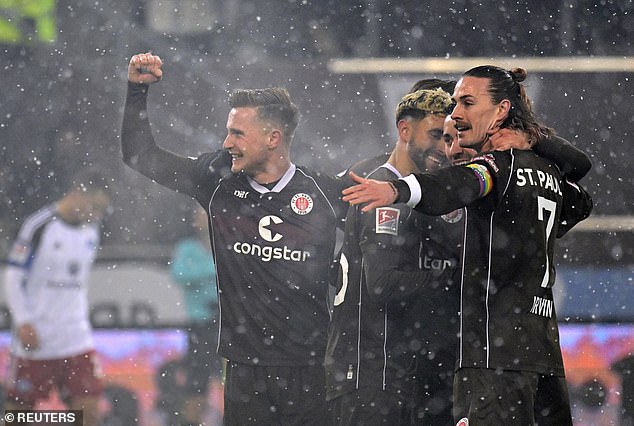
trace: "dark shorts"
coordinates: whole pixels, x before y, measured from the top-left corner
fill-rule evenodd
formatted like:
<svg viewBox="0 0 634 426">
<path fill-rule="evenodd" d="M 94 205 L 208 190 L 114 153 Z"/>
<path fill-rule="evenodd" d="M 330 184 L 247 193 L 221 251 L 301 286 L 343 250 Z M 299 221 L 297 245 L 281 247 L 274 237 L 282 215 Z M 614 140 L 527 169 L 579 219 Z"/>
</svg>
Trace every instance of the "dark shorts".
<svg viewBox="0 0 634 426">
<path fill-rule="evenodd" d="M 444 363 L 448 367 L 442 368 L 432 364 L 427 369 L 419 368 L 416 378 L 416 389 L 414 395 L 414 420 L 412 424 L 419 426 L 454 426 L 452 412 L 453 402 L 453 374 L 452 367 L 449 367 L 449 363 Z"/>
<path fill-rule="evenodd" d="M 102 391 L 102 372 L 94 350 L 67 358 L 47 360 L 31 360 L 12 356 L 7 379 L 7 399 L 18 405 L 32 406 L 39 399 L 46 398 L 53 387 L 57 388 L 61 395 L 71 398 L 82 398 L 88 396 L 98 396 Z"/>
<path fill-rule="evenodd" d="M 454 383 L 454 420 L 460 424 L 460 420 L 467 419 L 469 425 L 485 426 L 490 425 L 521 426 L 572 426 L 572 420 L 568 393 L 565 378 L 529 372 L 504 370 L 462 368 L 456 372 Z"/>
<path fill-rule="evenodd" d="M 187 386 L 186 393 L 189 395 L 207 395 L 211 378 L 218 379 L 222 376 L 222 365 L 221 358 L 217 353 L 217 324 L 210 321 L 208 322 L 198 322 L 190 324 L 187 329 L 188 333 L 188 351 L 183 361 L 187 368 Z"/>
<path fill-rule="evenodd" d="M 325 374 L 323 366 L 280 367 L 258 366 L 227 362 L 224 398 L 224 426 L 258 425 L 275 426 L 323 426 L 327 417 L 327 406 L 325 400 Z"/>
<path fill-rule="evenodd" d="M 381 390 L 368 388 L 364 388 L 344 394 L 329 401 L 329 414 L 331 419 L 328 424 L 335 426 L 408 426 L 412 424 L 412 410 L 410 396 L 402 397 Z"/>
</svg>

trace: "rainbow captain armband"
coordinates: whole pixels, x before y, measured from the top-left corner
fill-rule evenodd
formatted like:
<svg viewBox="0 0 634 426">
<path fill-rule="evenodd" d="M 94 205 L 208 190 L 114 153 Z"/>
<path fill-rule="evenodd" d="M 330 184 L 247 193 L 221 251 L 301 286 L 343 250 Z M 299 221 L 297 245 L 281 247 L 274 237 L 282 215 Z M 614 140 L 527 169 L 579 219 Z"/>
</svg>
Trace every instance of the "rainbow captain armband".
<svg viewBox="0 0 634 426">
<path fill-rule="evenodd" d="M 475 175 L 477 176 L 480 183 L 480 191 L 479 196 L 483 197 L 490 193 L 493 187 L 493 180 L 491 175 L 489 171 L 486 166 L 479 164 L 472 163 L 465 166 L 466 167 L 472 169 Z"/>
</svg>

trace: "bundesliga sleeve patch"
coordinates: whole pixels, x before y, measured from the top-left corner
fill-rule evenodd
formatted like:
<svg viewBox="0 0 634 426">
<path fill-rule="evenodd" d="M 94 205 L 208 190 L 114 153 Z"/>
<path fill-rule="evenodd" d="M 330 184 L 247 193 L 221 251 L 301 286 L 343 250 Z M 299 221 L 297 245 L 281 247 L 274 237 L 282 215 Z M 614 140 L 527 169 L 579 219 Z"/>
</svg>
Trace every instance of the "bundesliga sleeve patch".
<svg viewBox="0 0 634 426">
<path fill-rule="evenodd" d="M 486 166 L 479 164 L 469 164 L 464 166 L 471 169 L 477 177 L 480 183 L 480 191 L 479 193 L 480 197 L 483 197 L 491 192 L 493 185 L 493 180 L 491 175 L 489 171 Z"/>
<path fill-rule="evenodd" d="M 400 210 L 394 208 L 388 207 L 380 207 L 375 210 L 376 220 L 376 225 L 375 229 L 377 234 L 388 234 L 396 236 L 398 235 L 398 225 L 400 213 Z"/>
</svg>

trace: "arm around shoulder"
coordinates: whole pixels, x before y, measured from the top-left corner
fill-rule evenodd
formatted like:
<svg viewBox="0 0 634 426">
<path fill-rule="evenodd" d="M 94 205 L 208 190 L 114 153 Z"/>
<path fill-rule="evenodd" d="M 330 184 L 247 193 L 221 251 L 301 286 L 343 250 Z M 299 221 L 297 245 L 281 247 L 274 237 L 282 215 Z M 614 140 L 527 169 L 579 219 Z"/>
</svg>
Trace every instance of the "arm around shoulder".
<svg viewBox="0 0 634 426">
<path fill-rule="evenodd" d="M 585 176 L 590 171 L 592 164 L 589 156 L 566 140 L 558 136 L 553 135 L 549 138 L 538 142 L 533 148 L 534 152 L 555 162 L 560 169 L 563 175 L 569 180 L 573 182 L 577 182 Z"/>
</svg>

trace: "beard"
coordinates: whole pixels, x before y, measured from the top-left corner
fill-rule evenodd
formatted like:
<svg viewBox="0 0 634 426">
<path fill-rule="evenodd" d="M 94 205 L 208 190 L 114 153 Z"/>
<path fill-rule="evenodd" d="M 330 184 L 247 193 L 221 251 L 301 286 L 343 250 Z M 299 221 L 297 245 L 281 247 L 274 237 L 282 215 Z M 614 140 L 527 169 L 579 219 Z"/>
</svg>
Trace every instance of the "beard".
<svg viewBox="0 0 634 426">
<path fill-rule="evenodd" d="M 429 149 L 425 150 L 414 147 L 407 150 L 411 159 L 420 171 L 431 171 L 448 165 L 446 157 L 437 150 L 435 149 Z M 414 146 L 411 140 L 407 147 L 412 147 Z"/>
</svg>

